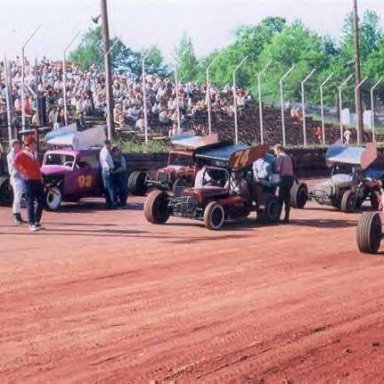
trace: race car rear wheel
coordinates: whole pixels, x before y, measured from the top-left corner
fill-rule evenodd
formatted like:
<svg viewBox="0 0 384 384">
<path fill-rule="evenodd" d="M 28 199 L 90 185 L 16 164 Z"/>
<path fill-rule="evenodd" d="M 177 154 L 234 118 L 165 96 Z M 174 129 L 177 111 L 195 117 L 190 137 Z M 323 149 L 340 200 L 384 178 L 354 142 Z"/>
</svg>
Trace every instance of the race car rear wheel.
<svg viewBox="0 0 384 384">
<path fill-rule="evenodd" d="M 224 209 L 222 205 L 216 202 L 210 202 L 206 207 L 204 211 L 204 224 L 207 229 L 214 230 L 218 230 L 221 228 L 224 223 L 225 219 L 225 213 Z"/>
<path fill-rule="evenodd" d="M 46 205 L 48 210 L 54 211 L 58 210 L 61 204 L 62 200 L 62 194 L 60 189 L 56 187 L 53 187 L 49 188 L 46 194 Z"/>
<path fill-rule="evenodd" d="M 341 204 L 341 211 L 344 212 L 348 213 L 353 212 L 356 208 L 356 202 L 357 200 L 356 195 L 353 191 L 349 190 L 345 191 L 342 197 Z"/>
<path fill-rule="evenodd" d="M 12 204 L 13 198 L 13 191 L 8 177 L 6 176 L 4 177 L 0 177 L 0 205 L 9 206 Z"/>
<path fill-rule="evenodd" d="M 308 188 L 306 184 L 304 183 L 295 182 L 292 187 L 290 192 L 291 200 L 291 207 L 299 209 L 303 209 L 305 205 L 308 200 Z"/>
<path fill-rule="evenodd" d="M 146 179 L 146 173 L 141 171 L 135 171 L 130 174 L 130 175 L 128 179 L 128 190 L 134 195 L 140 196 L 144 196 L 147 192 Z"/>
<path fill-rule="evenodd" d="M 148 196 L 145 201 L 144 206 L 144 214 L 148 222 L 155 224 L 164 224 L 169 219 L 170 215 L 170 211 L 168 205 L 169 196 L 166 192 L 159 190 L 153 190 Z"/>
<path fill-rule="evenodd" d="M 265 201 L 265 205 L 262 218 L 265 223 L 276 223 L 280 220 L 279 213 L 279 205 L 277 197 L 274 195 L 267 195 Z"/>
<path fill-rule="evenodd" d="M 183 178 L 177 178 L 173 184 L 172 191 L 173 189 L 173 193 L 175 196 L 179 196 L 181 195 L 183 190 L 188 186 L 187 181 Z"/>
<path fill-rule="evenodd" d="M 366 212 L 362 214 L 358 223 L 356 237 L 359 250 L 363 253 L 376 254 L 380 246 L 381 241 L 382 237 L 382 225 L 381 221 L 380 214 L 375 212 Z"/>
</svg>

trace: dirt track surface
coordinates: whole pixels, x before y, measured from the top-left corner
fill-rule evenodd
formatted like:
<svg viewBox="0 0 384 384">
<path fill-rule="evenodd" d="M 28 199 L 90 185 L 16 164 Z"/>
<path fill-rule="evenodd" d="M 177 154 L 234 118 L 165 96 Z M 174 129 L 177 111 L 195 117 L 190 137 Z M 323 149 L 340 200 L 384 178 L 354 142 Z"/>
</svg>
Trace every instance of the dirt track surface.
<svg viewBox="0 0 384 384">
<path fill-rule="evenodd" d="M 253 220 L 226 226 L 221 232 L 210 232 L 196 222 L 174 218 L 165 227 L 147 224 L 141 210 L 142 199 L 130 199 L 130 209 L 123 211 L 102 211 L 99 204 L 66 207 L 62 212 L 44 214 L 45 232 L 30 234 L 25 227 L 13 227 L 8 210 L 0 207 L 0 383 L 348 383 L 384 383 L 384 257 L 360 255 L 356 250 L 355 231 L 358 214 L 348 215 L 314 205 L 303 211 L 293 211 L 292 224 L 269 227 L 256 226 Z"/>
</svg>

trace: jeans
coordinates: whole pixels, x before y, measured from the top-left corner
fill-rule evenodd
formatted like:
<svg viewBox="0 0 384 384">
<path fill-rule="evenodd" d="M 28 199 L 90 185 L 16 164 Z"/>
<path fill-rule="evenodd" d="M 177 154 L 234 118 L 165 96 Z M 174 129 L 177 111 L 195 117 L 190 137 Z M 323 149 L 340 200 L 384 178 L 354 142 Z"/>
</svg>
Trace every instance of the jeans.
<svg viewBox="0 0 384 384">
<path fill-rule="evenodd" d="M 117 205 L 116 194 L 112 176 L 110 172 L 107 170 L 102 170 L 102 178 L 106 196 L 106 203 L 108 207 L 113 207 Z"/>
<path fill-rule="evenodd" d="M 115 187 L 115 189 L 117 192 L 118 201 L 119 205 L 124 206 L 126 205 L 128 194 L 128 180 L 127 176 L 125 172 L 119 172 L 114 175 L 113 179 Z"/>
<path fill-rule="evenodd" d="M 22 196 L 24 192 L 24 182 L 22 179 L 15 177 L 11 177 L 10 179 L 10 183 L 12 187 L 13 191 L 13 201 L 12 208 L 13 214 L 20 214 Z"/>
<path fill-rule="evenodd" d="M 27 202 L 28 221 L 30 225 L 34 225 L 40 223 L 44 204 L 44 190 L 43 183 L 39 180 L 25 180 L 25 191 Z"/>
<path fill-rule="evenodd" d="M 279 202 L 279 216 L 280 218 L 282 212 L 283 204 L 285 205 L 285 219 L 289 220 L 290 206 L 290 192 L 294 182 L 294 180 L 293 176 L 281 176 L 281 182 L 279 186 L 278 200 Z"/>
</svg>

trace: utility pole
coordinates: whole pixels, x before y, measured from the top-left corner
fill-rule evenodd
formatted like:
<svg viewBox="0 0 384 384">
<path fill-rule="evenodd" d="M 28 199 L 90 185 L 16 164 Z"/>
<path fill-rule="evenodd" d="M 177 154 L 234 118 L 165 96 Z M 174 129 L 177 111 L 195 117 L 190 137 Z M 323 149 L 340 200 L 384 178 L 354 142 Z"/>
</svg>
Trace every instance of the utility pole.
<svg viewBox="0 0 384 384">
<path fill-rule="evenodd" d="M 115 133 L 114 124 L 113 110 L 114 106 L 113 104 L 112 81 L 111 64 L 109 52 L 110 50 L 109 30 L 108 19 L 107 0 L 101 0 L 101 9 L 102 27 L 102 31 L 104 50 L 105 75 L 106 85 L 107 114 L 108 139 L 112 139 Z"/>
<path fill-rule="evenodd" d="M 362 142 L 363 134 L 363 115 L 360 84 L 361 82 L 360 53 L 359 34 L 359 22 L 358 13 L 357 0 L 353 0 L 354 7 L 353 8 L 353 27 L 354 49 L 354 55 L 355 77 L 355 103 L 356 107 L 357 127 L 356 125 L 357 131 L 358 143 Z"/>
</svg>

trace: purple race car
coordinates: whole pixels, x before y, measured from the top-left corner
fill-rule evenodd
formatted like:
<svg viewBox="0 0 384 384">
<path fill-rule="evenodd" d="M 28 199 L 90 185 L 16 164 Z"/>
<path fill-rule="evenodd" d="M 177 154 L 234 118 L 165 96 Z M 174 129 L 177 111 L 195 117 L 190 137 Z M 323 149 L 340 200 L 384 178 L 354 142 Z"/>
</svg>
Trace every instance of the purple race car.
<svg viewBox="0 0 384 384">
<path fill-rule="evenodd" d="M 101 170 L 99 162 L 99 149 L 82 150 L 64 149 L 48 150 L 44 156 L 41 169 L 44 179 L 44 183 L 47 188 L 46 199 L 47 208 L 51 210 L 58 210 L 62 201 L 77 202 L 82 198 L 87 197 L 98 197 L 102 196 L 104 192 L 101 175 Z"/>
</svg>

